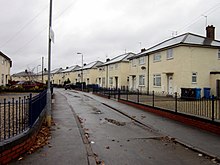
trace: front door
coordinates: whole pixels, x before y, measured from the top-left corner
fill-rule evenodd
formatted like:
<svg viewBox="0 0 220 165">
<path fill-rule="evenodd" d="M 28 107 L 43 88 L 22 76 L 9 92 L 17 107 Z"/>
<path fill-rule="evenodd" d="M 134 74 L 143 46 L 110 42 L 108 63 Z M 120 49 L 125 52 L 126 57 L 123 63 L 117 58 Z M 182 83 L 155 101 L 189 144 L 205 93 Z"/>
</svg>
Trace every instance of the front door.
<svg viewBox="0 0 220 165">
<path fill-rule="evenodd" d="M 171 95 L 173 94 L 173 77 L 174 76 L 170 75 L 168 77 L 168 94 Z"/>
<path fill-rule="evenodd" d="M 117 90 L 118 86 L 118 77 L 115 77 L 115 87 Z"/>
<path fill-rule="evenodd" d="M 132 90 L 135 90 L 136 84 L 136 76 L 132 76 Z"/>
</svg>

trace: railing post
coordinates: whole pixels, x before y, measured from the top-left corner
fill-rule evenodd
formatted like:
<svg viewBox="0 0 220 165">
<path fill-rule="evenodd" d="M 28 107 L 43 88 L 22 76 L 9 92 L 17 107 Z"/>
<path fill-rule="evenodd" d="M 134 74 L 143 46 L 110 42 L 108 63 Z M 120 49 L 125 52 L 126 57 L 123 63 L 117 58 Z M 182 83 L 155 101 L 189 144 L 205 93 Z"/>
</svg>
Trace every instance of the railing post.
<svg viewBox="0 0 220 165">
<path fill-rule="evenodd" d="M 4 99 L 4 139 L 6 139 L 6 99 Z"/>
<path fill-rule="evenodd" d="M 108 95 L 109 93 L 108 97 L 110 100 L 110 87 L 109 90 L 109 92 Z"/>
<path fill-rule="evenodd" d="M 137 103 L 139 103 L 139 89 L 137 89 Z"/>
<path fill-rule="evenodd" d="M 175 92 L 175 111 L 177 114 L 177 92 Z"/>
<path fill-rule="evenodd" d="M 13 132 L 12 130 L 12 136 L 13 136 L 16 134 L 14 133 L 15 129 L 14 116 L 14 106 L 15 102 L 14 104 L 14 98 L 12 98 L 12 124 L 13 130 L 12 128 Z"/>
<path fill-rule="evenodd" d="M 215 117 L 213 116 L 215 116 L 214 113 L 215 115 L 214 110 L 214 104 L 215 98 L 214 100 L 214 95 L 212 95 L 212 120 L 213 122 Z"/>
<path fill-rule="evenodd" d="M 127 87 L 126 94 L 126 98 L 128 102 L 128 94 L 129 92 Z"/>
<path fill-rule="evenodd" d="M 8 138 L 12 137 L 10 136 L 11 134 L 11 121 L 10 118 L 11 120 L 10 112 L 11 114 L 10 101 L 8 101 Z"/>
<path fill-rule="evenodd" d="M 120 100 L 120 87 L 118 90 L 118 100 Z"/>
<path fill-rule="evenodd" d="M 32 122 L 33 115 L 32 117 L 33 114 L 32 111 L 32 94 L 30 94 L 29 103 L 29 127 L 33 126 L 32 125 L 33 120 Z"/>
<path fill-rule="evenodd" d="M 154 108 L 154 98 L 155 100 L 154 95 L 154 91 L 152 91 L 152 102 L 153 100 L 152 105 Z"/>
</svg>

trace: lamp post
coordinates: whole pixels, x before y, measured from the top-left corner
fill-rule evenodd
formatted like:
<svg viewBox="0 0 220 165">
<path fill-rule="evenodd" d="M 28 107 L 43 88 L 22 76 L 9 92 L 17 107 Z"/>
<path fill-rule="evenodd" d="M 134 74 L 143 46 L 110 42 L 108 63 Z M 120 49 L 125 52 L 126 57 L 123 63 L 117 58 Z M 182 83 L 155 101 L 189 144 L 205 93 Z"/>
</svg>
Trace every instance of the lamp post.
<svg viewBox="0 0 220 165">
<path fill-rule="evenodd" d="M 76 54 L 81 54 L 82 56 L 82 62 L 81 75 L 81 80 L 82 92 L 83 90 L 83 54 L 79 52 Z"/>
<path fill-rule="evenodd" d="M 49 32 L 48 47 L 48 76 L 47 89 L 48 87 L 47 92 L 47 105 L 46 118 L 47 126 L 50 127 L 51 127 L 51 118 L 52 120 L 51 111 L 51 91 L 50 80 L 51 72 L 50 74 L 51 70 L 51 40 L 52 42 L 51 36 L 52 20 L 52 0 L 50 0 L 49 16 Z"/>
</svg>

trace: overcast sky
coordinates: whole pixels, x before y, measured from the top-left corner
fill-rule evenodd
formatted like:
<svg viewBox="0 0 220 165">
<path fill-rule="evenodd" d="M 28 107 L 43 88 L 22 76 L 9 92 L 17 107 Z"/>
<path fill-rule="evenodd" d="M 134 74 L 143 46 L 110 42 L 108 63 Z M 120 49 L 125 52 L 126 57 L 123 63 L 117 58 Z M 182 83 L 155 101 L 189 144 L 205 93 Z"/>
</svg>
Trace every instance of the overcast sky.
<svg viewBox="0 0 220 165">
<path fill-rule="evenodd" d="M 177 33 L 178 35 L 183 33 L 190 32 L 204 36 L 205 32 L 206 18 L 209 25 L 213 24 L 216 28 L 216 39 L 220 40 L 220 23 L 219 19 L 220 13 L 220 0 L 125 0 L 53 0 L 53 19 L 52 26 L 55 33 L 55 42 L 52 46 L 52 69 L 74 65 L 81 65 L 81 55 L 77 55 L 77 51 L 83 53 L 84 57 L 84 63 L 89 63 L 98 60 L 105 61 L 106 58 L 112 58 L 126 52 L 130 52 L 139 53 L 141 48 L 148 48 L 171 37 Z M 42 57 L 44 57 L 45 68 L 47 68 L 48 44 L 49 0 L 0 0 L 1 3 L 0 8 L 1 13 L 0 18 L 0 51 L 10 57 L 13 63 L 11 70 L 11 74 L 26 70 L 25 69 L 37 71 L 37 66 L 41 64 Z M 41 67 L 38 67 L 39 72 Z"/>
</svg>

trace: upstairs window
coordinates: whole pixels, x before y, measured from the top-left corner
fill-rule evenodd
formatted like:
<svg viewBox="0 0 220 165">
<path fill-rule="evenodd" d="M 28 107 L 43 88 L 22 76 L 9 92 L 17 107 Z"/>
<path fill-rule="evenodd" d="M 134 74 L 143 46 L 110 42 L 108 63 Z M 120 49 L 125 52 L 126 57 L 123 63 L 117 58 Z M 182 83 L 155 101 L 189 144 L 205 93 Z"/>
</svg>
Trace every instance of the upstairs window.
<svg viewBox="0 0 220 165">
<path fill-rule="evenodd" d="M 136 59 L 133 59 L 132 62 L 132 67 L 136 67 Z"/>
<path fill-rule="evenodd" d="M 220 48 L 218 51 L 218 58 L 220 61 Z"/>
<path fill-rule="evenodd" d="M 115 65 L 115 69 L 117 70 L 119 66 L 119 64 L 117 62 Z"/>
<path fill-rule="evenodd" d="M 153 59 L 154 63 L 155 62 L 161 61 L 161 55 L 159 54 L 154 54 Z"/>
<path fill-rule="evenodd" d="M 141 65 L 145 64 L 145 57 L 140 57 L 139 60 L 139 64 Z"/>
<path fill-rule="evenodd" d="M 114 66 L 113 64 L 109 66 L 111 68 L 108 70 L 113 70 Z"/>
<path fill-rule="evenodd" d="M 167 52 L 167 59 L 172 59 L 173 57 L 173 49 L 168 49 Z"/>
</svg>

